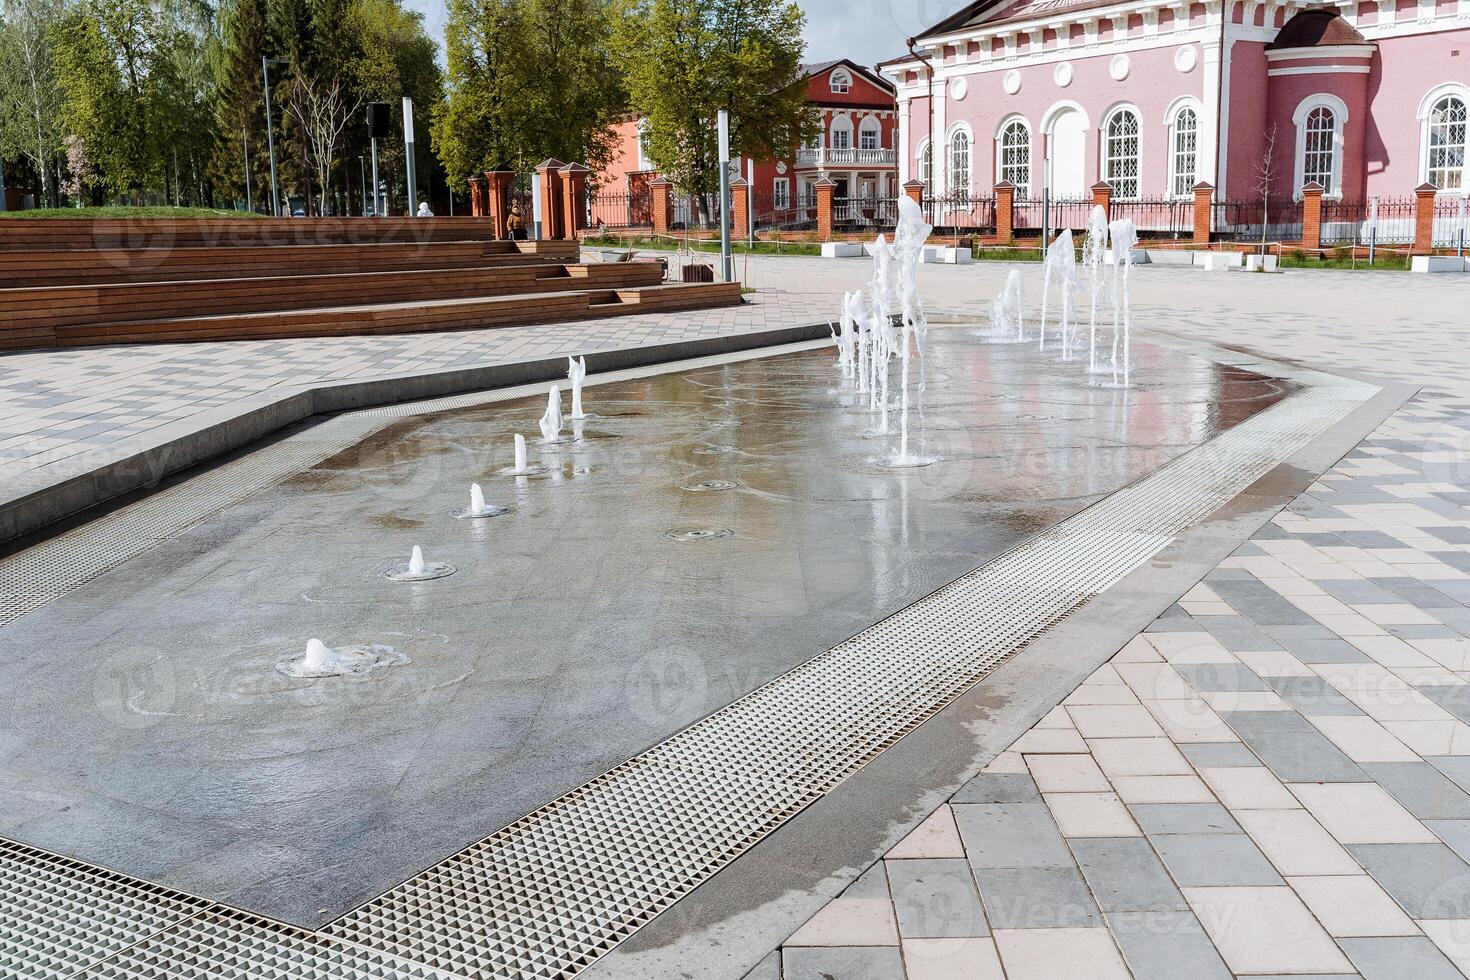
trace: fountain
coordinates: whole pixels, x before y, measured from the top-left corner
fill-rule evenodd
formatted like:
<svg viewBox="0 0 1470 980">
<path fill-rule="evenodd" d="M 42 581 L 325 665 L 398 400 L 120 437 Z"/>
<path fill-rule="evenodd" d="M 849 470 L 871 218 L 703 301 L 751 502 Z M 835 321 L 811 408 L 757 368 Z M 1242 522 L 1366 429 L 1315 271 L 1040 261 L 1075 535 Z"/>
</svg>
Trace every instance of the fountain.
<svg viewBox="0 0 1470 980">
<path fill-rule="evenodd" d="M 1105 264 L 1108 241 L 1108 225 L 1106 210 L 1099 205 L 1093 208 L 1089 216 L 1088 229 L 1083 249 L 1083 267 L 1088 281 L 1090 296 L 1089 329 L 1089 373 L 1095 373 L 1099 370 L 1096 359 L 1096 341 L 1099 294 L 1107 285 Z"/>
<path fill-rule="evenodd" d="M 461 519 L 481 519 L 502 516 L 509 513 L 509 508 L 501 506 L 487 504 L 481 485 L 473 482 L 470 489 L 470 502 L 468 510 L 455 515 Z"/>
<path fill-rule="evenodd" d="M 578 358 L 569 357 L 568 377 L 571 384 L 571 414 L 569 418 L 575 422 L 598 417 L 584 412 L 582 396 L 583 385 L 587 372 L 586 360 L 584 356 Z M 558 412 L 560 406 L 558 397 Z"/>
<path fill-rule="evenodd" d="M 1078 287 L 1075 250 L 1070 229 L 1063 229 L 1048 249 L 1044 262 L 1045 269 L 1043 301 L 1040 328 L 1040 350 L 1045 351 L 1047 303 L 1054 283 L 1059 294 L 1061 310 L 1059 325 L 1059 334 L 1063 359 L 1071 359 L 1072 305 Z"/>
<path fill-rule="evenodd" d="M 997 343 L 1020 343 L 1025 341 L 1024 318 L 1025 309 L 1023 272 L 1019 269 L 1012 269 L 1008 273 L 1004 288 L 992 305 L 990 341 Z"/>
<path fill-rule="evenodd" d="M 561 408 L 561 399 L 559 387 L 552 385 L 548 393 L 548 405 L 545 413 L 539 421 L 539 426 L 544 444 L 554 444 L 564 441 L 561 432 L 564 424 Z"/>
<path fill-rule="evenodd" d="M 303 654 L 278 660 L 276 670 L 289 677 L 302 678 L 321 678 L 339 676 L 362 676 L 377 670 L 412 662 L 406 655 L 389 646 L 377 644 L 331 648 L 318 638 L 310 638 Z"/>
<path fill-rule="evenodd" d="M 410 559 L 406 565 L 400 564 L 391 565 L 382 572 L 383 576 L 394 581 L 411 582 L 426 581 L 445 577 L 455 573 L 456 567 L 446 562 L 427 562 L 419 544 L 412 547 Z"/>
<path fill-rule="evenodd" d="M 1127 388 L 1130 383 L 1131 359 L 1131 304 L 1129 290 L 1131 269 L 1133 265 L 1133 251 L 1139 239 L 1132 219 L 1121 219 L 1110 223 L 1109 230 L 1114 266 L 1113 285 L 1114 307 L 1114 328 L 1112 354 L 1112 384 Z M 1120 376 L 1120 339 L 1121 343 L 1121 381 Z"/>
</svg>

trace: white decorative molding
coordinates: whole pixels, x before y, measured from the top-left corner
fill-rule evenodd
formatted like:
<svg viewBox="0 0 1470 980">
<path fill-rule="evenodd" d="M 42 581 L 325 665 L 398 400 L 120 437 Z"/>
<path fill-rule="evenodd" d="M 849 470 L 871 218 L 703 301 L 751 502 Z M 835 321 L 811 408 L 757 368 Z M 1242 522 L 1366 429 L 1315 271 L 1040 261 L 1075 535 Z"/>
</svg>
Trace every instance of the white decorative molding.
<svg viewBox="0 0 1470 980">
<path fill-rule="evenodd" d="M 950 84 L 950 95 L 957 101 L 963 101 L 968 93 L 968 79 L 964 75 L 953 79 Z"/>
<path fill-rule="evenodd" d="M 1299 198 L 1304 179 L 1306 121 L 1310 112 L 1317 107 L 1324 107 L 1332 111 L 1334 131 L 1333 135 L 1334 147 L 1332 166 L 1331 186 L 1325 189 L 1324 197 L 1339 199 L 1342 195 L 1342 173 L 1344 149 L 1344 130 L 1349 117 L 1347 104 L 1340 98 L 1330 93 L 1317 93 L 1303 98 L 1292 115 L 1296 134 L 1296 147 L 1294 163 L 1293 197 Z"/>
<path fill-rule="evenodd" d="M 1021 73 L 1017 70 L 1011 69 L 1004 75 L 1002 83 L 1005 92 L 1010 95 L 1017 95 L 1021 89 L 1022 83 L 1022 78 Z"/>
<path fill-rule="evenodd" d="M 1112 58 L 1109 64 L 1109 76 L 1116 81 L 1123 81 L 1127 78 L 1131 69 L 1131 61 L 1127 54 L 1120 54 Z"/>
<path fill-rule="evenodd" d="M 1301 75 L 1338 74 L 1369 74 L 1371 70 L 1370 66 L 1327 65 L 1329 66 L 1306 66 L 1268 69 L 1268 76 L 1273 77 Z"/>
<path fill-rule="evenodd" d="M 1267 61 L 1297 60 L 1339 58 L 1358 58 L 1370 61 L 1374 53 L 1373 47 L 1362 45 L 1328 45 L 1309 48 L 1288 48 L 1267 50 L 1265 54 Z"/>
<path fill-rule="evenodd" d="M 1177 70 L 1183 73 L 1189 73 L 1195 68 L 1198 60 L 1198 49 L 1192 45 L 1184 45 L 1177 50 L 1174 57 L 1174 64 Z"/>
<path fill-rule="evenodd" d="M 1074 76 L 1074 70 L 1070 62 L 1062 62 L 1056 65 L 1054 72 L 1054 81 L 1057 86 L 1064 88 L 1070 85 Z"/>
</svg>

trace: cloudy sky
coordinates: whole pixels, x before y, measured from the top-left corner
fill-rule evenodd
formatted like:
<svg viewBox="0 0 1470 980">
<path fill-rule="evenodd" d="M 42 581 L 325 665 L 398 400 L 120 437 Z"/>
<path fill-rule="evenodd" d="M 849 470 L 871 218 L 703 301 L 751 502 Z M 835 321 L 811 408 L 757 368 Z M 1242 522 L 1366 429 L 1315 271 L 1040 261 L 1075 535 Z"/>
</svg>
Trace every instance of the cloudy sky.
<svg viewBox="0 0 1470 980">
<path fill-rule="evenodd" d="M 966 0 L 798 0 L 806 15 L 807 60 L 814 62 L 846 57 L 869 66 L 905 52 L 905 39 L 963 6 Z M 405 0 L 405 6 L 424 12 L 427 31 L 443 44 L 444 0 Z"/>
</svg>

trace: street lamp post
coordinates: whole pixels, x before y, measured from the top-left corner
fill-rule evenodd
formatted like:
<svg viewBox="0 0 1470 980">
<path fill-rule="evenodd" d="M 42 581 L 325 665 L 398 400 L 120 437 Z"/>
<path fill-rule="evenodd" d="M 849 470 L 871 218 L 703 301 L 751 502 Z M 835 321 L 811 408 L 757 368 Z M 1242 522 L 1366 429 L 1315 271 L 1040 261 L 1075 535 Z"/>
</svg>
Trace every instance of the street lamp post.
<svg viewBox="0 0 1470 980">
<path fill-rule="evenodd" d="M 245 178 L 245 185 L 247 212 L 253 212 L 251 180 L 248 139 L 248 128 L 242 126 L 242 138 L 244 158 Z"/>
<path fill-rule="evenodd" d="M 271 58 L 262 56 L 262 65 L 266 122 L 267 122 L 268 146 L 270 165 L 272 202 L 270 211 L 275 218 L 280 216 L 276 160 L 274 148 L 269 69 L 270 64 L 283 65 L 289 63 L 284 59 Z"/>
<path fill-rule="evenodd" d="M 720 220 L 722 268 L 722 277 L 725 282 L 733 281 L 733 260 L 731 252 L 730 178 L 729 167 L 730 160 L 729 119 L 727 110 L 722 109 L 717 112 L 718 145 L 720 173 Z"/>
<path fill-rule="evenodd" d="M 413 216 L 416 210 L 416 178 L 414 148 L 413 103 L 411 97 L 403 97 L 402 101 L 406 172 L 408 213 Z"/>
<path fill-rule="evenodd" d="M 363 206 L 363 216 L 366 217 L 368 213 L 368 189 L 366 173 L 365 155 L 359 155 L 360 169 L 360 181 L 362 190 Z"/>
</svg>

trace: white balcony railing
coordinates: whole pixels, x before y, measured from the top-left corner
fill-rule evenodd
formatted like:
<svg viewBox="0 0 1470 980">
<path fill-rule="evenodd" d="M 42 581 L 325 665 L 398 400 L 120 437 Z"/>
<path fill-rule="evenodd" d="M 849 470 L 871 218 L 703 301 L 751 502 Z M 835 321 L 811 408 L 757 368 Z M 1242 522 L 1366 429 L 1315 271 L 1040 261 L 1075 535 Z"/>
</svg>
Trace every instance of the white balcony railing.
<svg viewBox="0 0 1470 980">
<path fill-rule="evenodd" d="M 801 167 L 849 167 L 853 166 L 888 167 L 896 166 L 896 149 L 821 148 L 817 149 L 803 148 L 798 152 L 797 165 Z"/>
</svg>

